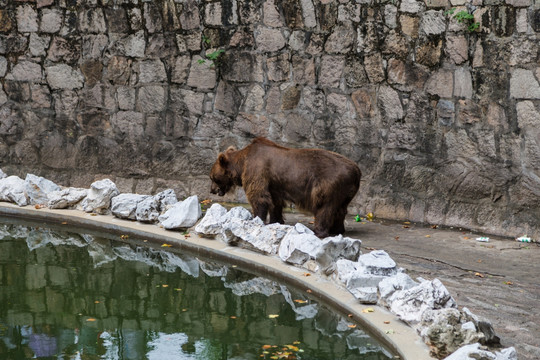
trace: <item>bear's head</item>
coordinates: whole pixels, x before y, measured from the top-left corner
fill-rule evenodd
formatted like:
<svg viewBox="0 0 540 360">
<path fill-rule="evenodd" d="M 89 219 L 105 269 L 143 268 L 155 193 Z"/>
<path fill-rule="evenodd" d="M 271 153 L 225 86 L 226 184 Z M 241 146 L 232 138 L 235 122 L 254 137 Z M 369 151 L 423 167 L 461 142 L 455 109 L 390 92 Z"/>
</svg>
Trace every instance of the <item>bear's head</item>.
<svg viewBox="0 0 540 360">
<path fill-rule="evenodd" d="M 235 176 L 233 173 L 233 166 L 231 157 L 232 153 L 237 150 L 232 146 L 225 151 L 219 154 L 218 158 L 212 167 L 210 174 L 210 177 L 212 181 L 211 188 L 211 194 L 217 194 L 220 196 L 224 196 L 228 192 L 236 185 L 235 180 Z"/>
</svg>

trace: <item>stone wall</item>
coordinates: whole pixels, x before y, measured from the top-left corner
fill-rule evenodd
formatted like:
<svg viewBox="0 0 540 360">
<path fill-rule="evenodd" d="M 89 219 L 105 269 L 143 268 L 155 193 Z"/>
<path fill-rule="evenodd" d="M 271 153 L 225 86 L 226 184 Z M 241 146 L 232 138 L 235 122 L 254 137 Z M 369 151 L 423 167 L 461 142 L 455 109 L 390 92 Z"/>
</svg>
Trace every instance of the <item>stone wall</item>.
<svg viewBox="0 0 540 360">
<path fill-rule="evenodd" d="M 150 193 L 173 186 L 180 197 L 190 194 L 208 197 L 209 181 L 207 174 L 218 152 L 229 145 L 244 146 L 255 136 L 265 136 L 289 146 L 326 148 L 341 153 L 358 162 L 364 174 L 359 196 L 353 201 L 351 212 L 374 212 L 375 216 L 457 226 L 513 236 L 540 235 L 537 218 L 540 214 L 540 68 L 539 64 L 540 4 L 535 0 L 397 0 L 393 1 L 276 0 L 153 0 L 0 0 L 0 166 L 8 174 L 34 173 L 54 180 L 60 184 L 87 187 L 95 178 L 111 177 L 123 192 Z M 472 32 L 445 11 L 453 7 L 473 14 L 480 27 Z M 219 50 L 225 50 L 216 61 L 207 59 Z"/>
</svg>

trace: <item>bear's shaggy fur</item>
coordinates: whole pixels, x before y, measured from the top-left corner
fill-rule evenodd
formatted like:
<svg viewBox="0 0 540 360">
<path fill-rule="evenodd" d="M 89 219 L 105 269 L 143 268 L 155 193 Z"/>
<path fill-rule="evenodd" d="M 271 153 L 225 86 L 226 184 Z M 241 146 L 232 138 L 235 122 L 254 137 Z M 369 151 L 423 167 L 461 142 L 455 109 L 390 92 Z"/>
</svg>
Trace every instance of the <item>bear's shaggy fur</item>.
<svg viewBox="0 0 540 360">
<path fill-rule="evenodd" d="M 345 232 L 344 223 L 348 205 L 358 191 L 362 172 L 354 162 L 336 153 L 319 149 L 296 149 L 280 146 L 265 138 L 256 138 L 244 149 L 236 150 L 233 146 L 221 153 L 212 168 L 210 175 L 212 182 L 211 193 L 222 196 L 236 186 L 242 186 L 252 207 L 254 215 L 265 221 L 269 213 L 269 223 L 284 223 L 282 210 L 286 202 L 293 202 L 298 208 L 312 212 L 315 216 L 315 234 L 321 238 L 331 235 L 341 234 Z"/>
</svg>

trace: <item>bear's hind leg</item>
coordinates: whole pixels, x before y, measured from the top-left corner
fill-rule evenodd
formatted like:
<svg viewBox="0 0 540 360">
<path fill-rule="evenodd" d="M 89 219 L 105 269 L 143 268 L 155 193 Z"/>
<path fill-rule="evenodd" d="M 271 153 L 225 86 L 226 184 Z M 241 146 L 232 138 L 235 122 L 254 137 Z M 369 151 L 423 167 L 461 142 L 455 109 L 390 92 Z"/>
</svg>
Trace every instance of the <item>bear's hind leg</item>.
<svg viewBox="0 0 540 360">
<path fill-rule="evenodd" d="M 346 207 L 338 209 L 334 212 L 333 221 L 332 225 L 330 229 L 330 235 L 339 235 L 344 233 L 345 232 L 344 221 L 347 213 L 347 209 Z"/>
<path fill-rule="evenodd" d="M 270 218 L 268 224 L 277 223 L 283 224 L 284 223 L 283 212 L 283 201 L 278 200 L 277 198 L 273 196 L 272 199 L 272 205 L 270 208 Z"/>
</svg>

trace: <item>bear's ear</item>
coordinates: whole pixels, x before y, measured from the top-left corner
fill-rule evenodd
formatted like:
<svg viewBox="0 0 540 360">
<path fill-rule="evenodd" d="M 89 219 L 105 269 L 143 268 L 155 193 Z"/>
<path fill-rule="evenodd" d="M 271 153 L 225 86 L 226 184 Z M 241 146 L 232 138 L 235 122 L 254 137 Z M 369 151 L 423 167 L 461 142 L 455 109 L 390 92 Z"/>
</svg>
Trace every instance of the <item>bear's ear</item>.
<svg viewBox="0 0 540 360">
<path fill-rule="evenodd" d="M 228 153 L 228 152 L 237 151 L 236 147 L 234 146 L 229 146 L 226 150 L 225 152 Z"/>
<path fill-rule="evenodd" d="M 228 162 L 228 160 L 225 154 L 224 153 L 220 153 L 218 157 L 218 161 L 219 163 L 222 167 L 226 167 Z"/>
</svg>

